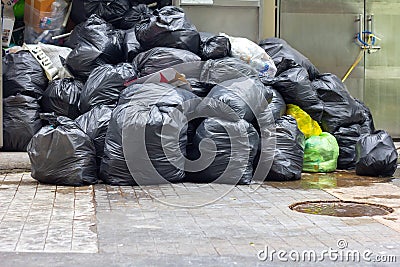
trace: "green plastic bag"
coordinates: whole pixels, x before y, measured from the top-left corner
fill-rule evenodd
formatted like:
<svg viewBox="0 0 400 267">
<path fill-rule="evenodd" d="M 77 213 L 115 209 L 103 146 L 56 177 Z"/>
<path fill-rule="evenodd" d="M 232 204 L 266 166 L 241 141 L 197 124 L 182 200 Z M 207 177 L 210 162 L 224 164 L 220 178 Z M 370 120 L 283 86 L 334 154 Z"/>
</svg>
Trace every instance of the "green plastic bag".
<svg viewBox="0 0 400 267">
<path fill-rule="evenodd" d="M 332 172 L 336 170 L 337 166 L 337 161 L 339 153 L 339 147 L 337 142 L 334 136 L 328 133 L 324 132 L 317 136 L 312 136 L 306 140 L 304 152 L 303 169 L 304 172 Z"/>
<path fill-rule="evenodd" d="M 287 115 L 290 115 L 296 119 L 298 126 L 301 132 L 302 131 L 306 138 L 308 138 L 312 136 L 319 136 L 322 132 L 322 131 L 318 123 L 314 120 L 304 111 L 299 107 L 297 105 L 289 104 L 287 106 L 287 112 L 286 110 Z"/>
</svg>

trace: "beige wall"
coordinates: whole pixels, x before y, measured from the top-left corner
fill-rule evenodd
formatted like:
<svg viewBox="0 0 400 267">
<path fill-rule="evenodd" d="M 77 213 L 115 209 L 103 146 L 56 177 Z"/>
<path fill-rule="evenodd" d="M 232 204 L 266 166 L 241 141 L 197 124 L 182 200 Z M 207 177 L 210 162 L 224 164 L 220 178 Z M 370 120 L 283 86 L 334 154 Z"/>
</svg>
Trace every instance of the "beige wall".
<svg viewBox="0 0 400 267">
<path fill-rule="evenodd" d="M 263 3 L 263 17 L 262 22 L 263 20 L 263 25 L 262 29 L 263 29 L 262 35 L 262 39 L 263 39 L 276 36 L 275 35 L 275 0 L 264 0 Z"/>
</svg>

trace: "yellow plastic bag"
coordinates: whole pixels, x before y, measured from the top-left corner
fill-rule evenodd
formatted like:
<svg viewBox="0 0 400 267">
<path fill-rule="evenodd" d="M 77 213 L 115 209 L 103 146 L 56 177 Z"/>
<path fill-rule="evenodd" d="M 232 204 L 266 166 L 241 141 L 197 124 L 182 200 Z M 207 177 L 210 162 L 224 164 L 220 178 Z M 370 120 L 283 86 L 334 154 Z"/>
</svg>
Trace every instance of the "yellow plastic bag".
<svg viewBox="0 0 400 267">
<path fill-rule="evenodd" d="M 298 125 L 298 128 L 302 131 L 306 138 L 308 138 L 312 136 L 317 136 L 321 135 L 322 131 L 318 123 L 314 120 L 304 111 L 299 107 L 297 105 L 289 104 L 288 103 L 286 112 L 288 116 L 289 115 L 293 116 L 296 120 Z"/>
</svg>

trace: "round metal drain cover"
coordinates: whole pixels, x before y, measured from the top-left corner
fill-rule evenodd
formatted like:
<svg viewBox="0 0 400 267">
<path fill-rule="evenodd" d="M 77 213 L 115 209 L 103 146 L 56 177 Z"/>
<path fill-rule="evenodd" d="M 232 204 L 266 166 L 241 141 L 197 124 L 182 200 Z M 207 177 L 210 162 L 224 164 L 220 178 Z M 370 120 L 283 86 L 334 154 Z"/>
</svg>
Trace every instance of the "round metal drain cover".
<svg viewBox="0 0 400 267">
<path fill-rule="evenodd" d="M 374 216 L 379 216 L 386 215 L 394 211 L 392 208 L 381 205 L 376 204 L 355 202 L 347 201 L 311 201 L 307 202 L 296 203 L 288 207 L 290 207 L 293 210 L 304 213 L 318 215 L 323 215 L 341 217 L 351 217 Z"/>
</svg>

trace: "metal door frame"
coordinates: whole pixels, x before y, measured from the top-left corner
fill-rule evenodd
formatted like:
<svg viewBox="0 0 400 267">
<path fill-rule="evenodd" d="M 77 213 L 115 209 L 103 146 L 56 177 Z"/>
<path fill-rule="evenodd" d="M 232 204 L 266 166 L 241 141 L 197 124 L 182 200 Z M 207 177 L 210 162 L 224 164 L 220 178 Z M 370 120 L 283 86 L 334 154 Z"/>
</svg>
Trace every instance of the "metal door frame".
<svg viewBox="0 0 400 267">
<path fill-rule="evenodd" d="M 257 38 L 258 38 L 257 42 L 262 39 L 263 31 L 263 16 L 264 4 L 264 0 L 213 0 L 213 4 L 193 3 L 190 4 L 182 3 L 182 0 L 172 0 L 172 5 L 184 8 L 186 6 L 208 6 L 229 7 L 257 7 L 258 9 L 258 29 Z"/>
<path fill-rule="evenodd" d="M 400 81 L 400 67 L 396 44 L 400 39 L 396 34 L 396 26 L 399 21 L 400 0 L 392 1 L 382 1 L 378 0 L 370 1 L 362 0 L 352 1 L 348 0 L 344 1 L 312 0 L 308 1 L 300 0 L 293 1 L 289 0 L 277 0 L 277 36 L 288 39 L 298 45 L 298 49 L 303 49 L 306 56 L 311 57 L 314 64 L 323 72 L 333 72 L 341 78 L 350 66 L 354 66 L 358 54 L 363 55 L 362 61 L 356 67 L 345 83 L 352 95 L 360 99 L 368 105 L 375 120 L 376 126 L 389 132 L 393 138 L 400 138 L 400 127 L 398 123 L 400 119 L 398 104 L 400 100 L 400 92 L 397 85 Z M 323 36 L 323 40 L 330 40 L 326 38 L 328 31 L 333 30 L 336 34 L 344 21 L 342 20 L 336 22 L 332 18 L 332 14 L 338 14 L 346 17 L 346 23 L 350 21 L 346 14 L 355 14 L 352 36 L 347 25 L 334 41 L 344 40 L 343 47 L 343 56 L 338 57 L 339 53 L 337 50 L 330 50 L 329 44 L 313 43 L 301 37 L 305 36 L 311 20 L 315 23 L 316 27 L 309 27 L 316 33 L 309 38 Z M 365 43 L 370 33 L 374 36 L 378 36 L 375 43 Z M 356 42 L 360 47 L 356 49 L 356 44 L 349 46 L 359 33 L 362 39 Z M 294 19 L 305 18 L 304 23 L 298 25 Z M 323 32 L 316 31 L 318 25 L 323 25 Z M 313 17 L 297 15 L 308 13 L 317 16 Z M 320 19 L 327 21 L 331 24 L 318 23 Z M 338 3 L 338 9 L 334 10 L 334 3 Z M 341 47 L 335 41 L 335 48 Z M 321 51 L 329 55 L 325 58 Z M 328 26 L 335 22 L 338 25 Z M 324 16 L 325 12 L 331 16 Z M 342 3 L 347 6 L 341 7 Z M 297 33 L 301 34 L 300 38 Z"/>
</svg>

